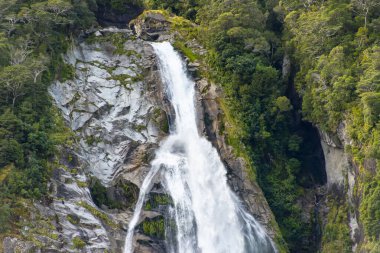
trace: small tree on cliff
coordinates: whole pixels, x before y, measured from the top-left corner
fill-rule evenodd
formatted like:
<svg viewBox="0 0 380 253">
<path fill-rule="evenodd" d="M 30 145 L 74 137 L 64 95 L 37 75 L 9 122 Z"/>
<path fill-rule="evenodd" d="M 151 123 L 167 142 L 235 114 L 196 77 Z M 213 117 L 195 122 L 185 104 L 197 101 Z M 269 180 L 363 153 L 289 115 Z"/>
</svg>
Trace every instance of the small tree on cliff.
<svg viewBox="0 0 380 253">
<path fill-rule="evenodd" d="M 12 103 L 12 108 L 14 108 L 17 99 L 25 94 L 25 86 L 32 81 L 32 76 L 29 69 L 23 65 L 11 65 L 13 66 L 8 66 L 3 69 L 0 73 L 0 88 L 6 91 L 7 95 L 7 102 L 10 97 Z"/>
</svg>

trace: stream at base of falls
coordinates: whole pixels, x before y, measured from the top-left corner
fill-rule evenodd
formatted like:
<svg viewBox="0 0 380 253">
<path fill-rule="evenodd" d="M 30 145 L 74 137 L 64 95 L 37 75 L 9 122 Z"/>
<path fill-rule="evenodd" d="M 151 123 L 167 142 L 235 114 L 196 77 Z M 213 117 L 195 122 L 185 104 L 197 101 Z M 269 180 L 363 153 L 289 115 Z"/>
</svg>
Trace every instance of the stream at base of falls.
<svg viewBox="0 0 380 253">
<path fill-rule="evenodd" d="M 170 134 L 161 144 L 151 165 L 151 169 L 144 180 L 140 190 L 140 194 L 126 237 L 124 253 L 133 253 L 133 237 L 135 228 L 138 224 L 145 197 L 151 189 L 152 179 L 159 173 L 166 192 L 171 196 L 173 203 L 169 208 L 169 214 L 176 224 L 175 234 L 167 242 L 167 252 L 174 253 L 267 253 L 277 252 L 272 242 L 260 224 L 248 213 L 244 210 L 239 199 L 232 191 L 227 183 L 226 170 L 216 149 L 206 139 L 199 135 L 196 123 L 196 116 L 194 100 L 194 83 L 187 75 L 186 66 L 180 56 L 173 48 L 169 42 L 151 43 L 158 58 L 160 75 L 165 86 L 167 95 L 175 111 L 175 121 Z"/>
</svg>

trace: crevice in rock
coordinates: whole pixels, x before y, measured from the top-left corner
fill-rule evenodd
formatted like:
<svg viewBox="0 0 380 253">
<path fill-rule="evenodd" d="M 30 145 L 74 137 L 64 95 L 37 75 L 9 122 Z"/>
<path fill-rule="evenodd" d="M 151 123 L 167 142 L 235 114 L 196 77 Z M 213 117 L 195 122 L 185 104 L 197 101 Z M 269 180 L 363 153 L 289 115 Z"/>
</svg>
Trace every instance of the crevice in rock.
<svg viewBox="0 0 380 253">
<path fill-rule="evenodd" d="M 308 217 L 311 225 L 311 233 L 307 243 L 309 252 L 319 252 L 321 247 L 322 239 L 322 222 L 326 209 L 326 193 L 327 177 L 325 156 L 323 150 L 321 142 L 321 137 L 317 127 L 302 118 L 302 100 L 295 87 L 294 81 L 295 75 L 299 70 L 292 63 L 289 57 L 285 54 L 283 61 L 282 71 L 284 80 L 287 84 L 287 88 L 285 94 L 290 101 L 293 107 L 292 113 L 293 127 L 294 134 L 300 136 L 303 140 L 300 146 L 300 151 L 296 157 L 301 163 L 301 169 L 297 176 L 297 183 L 305 189 L 305 195 L 299 200 L 301 207 L 304 211 L 305 216 Z"/>
<path fill-rule="evenodd" d="M 108 3 L 104 3 L 102 4 L 98 3 L 95 11 L 95 15 L 99 24 L 104 27 L 111 26 L 115 26 L 119 28 L 123 28 L 127 27 L 129 22 L 139 16 L 144 10 L 142 6 L 131 4 L 123 4 L 122 9 L 116 9 L 115 6 L 112 6 Z"/>
</svg>

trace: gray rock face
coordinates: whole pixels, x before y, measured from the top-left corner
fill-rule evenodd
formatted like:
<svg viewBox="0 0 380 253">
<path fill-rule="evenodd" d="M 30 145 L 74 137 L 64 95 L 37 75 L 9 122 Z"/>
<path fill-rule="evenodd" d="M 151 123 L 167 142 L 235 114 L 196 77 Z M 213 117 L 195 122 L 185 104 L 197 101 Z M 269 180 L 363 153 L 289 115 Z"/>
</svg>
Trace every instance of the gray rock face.
<svg viewBox="0 0 380 253">
<path fill-rule="evenodd" d="M 349 171 L 349 160 L 342 147 L 342 145 L 338 139 L 334 140 L 330 135 L 322 131 L 320 131 L 321 140 L 321 144 L 323 151 L 325 159 L 325 165 L 327 177 L 327 184 L 330 186 L 335 183 L 339 184 L 343 184 L 348 171 Z"/>
<path fill-rule="evenodd" d="M 149 70 L 152 66 L 153 52 L 149 44 L 139 40 L 133 41 L 129 40 L 123 45 L 127 54 L 117 55 L 110 52 L 109 45 L 94 44 L 90 45 L 83 43 L 76 46 L 65 55 L 65 61 L 76 69 L 74 80 L 69 80 L 62 83 L 58 81 L 51 86 L 50 92 L 67 121 L 80 138 L 79 143 L 79 156 L 86 162 L 91 173 L 107 185 L 122 171 L 132 171 L 141 165 L 139 161 L 143 160 L 145 151 L 153 148 L 159 141 L 162 134 L 157 121 L 157 112 L 161 111 L 158 100 L 157 88 L 155 83 L 150 83 L 144 78 L 149 75 Z M 133 183 L 140 184 L 141 178 L 131 179 Z"/>
<path fill-rule="evenodd" d="M 36 246 L 31 242 L 25 242 L 16 238 L 6 237 L 3 241 L 3 252 L 6 253 L 12 253 L 16 252 L 25 253 L 34 252 L 38 253 L 42 251 L 38 250 Z"/>
<path fill-rule="evenodd" d="M 67 252 L 122 252 L 128 223 L 132 216 L 134 203 L 126 203 L 127 210 L 109 209 L 105 206 L 99 207 L 93 201 L 88 185 L 90 177 L 95 177 L 108 187 L 107 195 L 117 196 L 124 193 L 121 189 L 126 182 L 133 185 L 129 190 L 140 186 L 149 168 L 149 163 L 154 157 L 154 152 L 159 142 L 167 133 L 167 116 L 164 109 L 169 107 L 165 101 L 157 68 L 153 49 L 147 42 L 126 38 L 121 50 L 116 51 L 116 46 L 108 42 L 89 44 L 85 42 L 74 45 L 64 57 L 66 64 L 71 65 L 75 72 L 73 80 L 57 81 L 52 84 L 49 91 L 67 123 L 76 134 L 76 142 L 71 150 L 62 150 L 58 168 L 54 169 L 52 178 L 49 184 L 50 194 L 50 203 L 34 203 L 32 220 L 35 227 L 40 226 L 39 222 L 46 219 L 46 233 L 42 235 L 34 232 L 28 227 L 24 228 L 26 238 L 34 238 L 38 243 L 9 238 L 4 241 L 4 252 Z M 130 35 L 131 31 L 112 29 L 103 29 L 94 33 L 97 38 L 119 32 L 126 36 Z M 136 201 L 124 195 L 119 201 Z"/>
<path fill-rule="evenodd" d="M 357 246 L 363 239 L 363 234 L 362 227 L 358 218 L 359 211 L 358 208 L 358 201 L 354 195 L 354 189 L 358 172 L 351 160 L 351 157 L 345 152 L 344 147 L 352 143 L 345 130 L 345 125 L 343 121 L 339 126 L 336 134 L 327 133 L 319 129 L 321 139 L 321 143 L 325 158 L 325 165 L 327 177 L 327 192 L 331 195 L 343 195 L 350 207 L 347 215 L 349 220 L 350 233 L 353 244 L 353 252 L 356 250 Z M 328 209 L 323 212 L 327 213 Z"/>
<path fill-rule="evenodd" d="M 111 247 L 111 244 L 106 227 L 108 219 L 114 220 L 114 217 L 104 214 L 107 220 L 101 218 L 94 211 L 102 213 L 93 202 L 89 191 L 87 187 L 80 187 L 77 182 L 86 182 L 86 177 L 82 174 L 75 175 L 62 168 L 54 171 L 51 183 L 53 188 L 52 194 L 54 197 L 53 203 L 48 207 L 36 204 L 36 208 L 44 215 L 50 217 L 55 217 L 55 225 L 60 233 L 58 239 L 59 245 L 53 245 L 52 248 L 63 250 L 70 252 L 76 252 L 74 242 L 74 238 L 80 238 L 85 244 L 81 252 L 103 252 Z M 70 248 L 66 247 L 70 245 Z"/>
<path fill-rule="evenodd" d="M 147 40 L 154 40 L 152 41 L 159 40 L 157 41 L 168 40 L 171 36 L 170 31 L 170 23 L 164 15 L 158 12 L 147 12 L 137 18 L 130 23 L 130 27 L 134 29 L 138 37 Z"/>
</svg>

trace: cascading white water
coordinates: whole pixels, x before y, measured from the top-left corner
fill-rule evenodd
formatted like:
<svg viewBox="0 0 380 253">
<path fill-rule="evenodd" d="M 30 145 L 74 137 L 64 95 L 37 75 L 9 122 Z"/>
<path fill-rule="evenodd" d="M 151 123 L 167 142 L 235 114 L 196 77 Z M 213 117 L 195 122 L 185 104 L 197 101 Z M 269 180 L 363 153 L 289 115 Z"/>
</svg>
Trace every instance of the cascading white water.
<svg viewBox="0 0 380 253">
<path fill-rule="evenodd" d="M 140 190 L 140 194 L 133 218 L 130 223 L 126 240 L 125 253 L 132 253 L 133 249 L 132 242 L 134 230 L 139 218 L 145 195 L 149 192 L 152 180 L 157 172 L 162 173 L 163 185 L 174 201 L 170 212 L 176 223 L 175 245 L 168 245 L 168 251 L 172 253 L 262 253 L 277 252 L 272 242 L 261 227 L 250 214 L 244 211 L 239 200 L 227 185 L 226 170 L 217 152 L 207 140 L 199 135 L 196 124 L 196 116 L 194 102 L 194 82 L 187 77 L 185 65 L 179 56 L 168 42 L 152 44 L 158 57 L 161 76 L 167 90 L 167 94 L 175 111 L 175 123 L 171 135 L 164 141 L 157 152 L 150 171 L 146 177 Z"/>
</svg>

